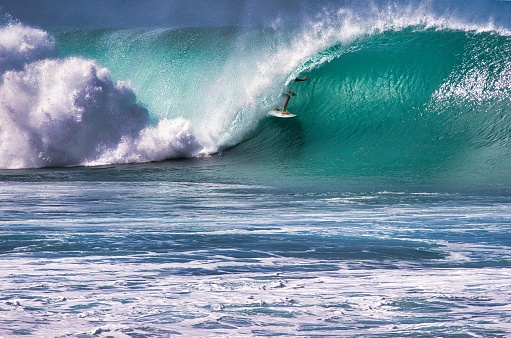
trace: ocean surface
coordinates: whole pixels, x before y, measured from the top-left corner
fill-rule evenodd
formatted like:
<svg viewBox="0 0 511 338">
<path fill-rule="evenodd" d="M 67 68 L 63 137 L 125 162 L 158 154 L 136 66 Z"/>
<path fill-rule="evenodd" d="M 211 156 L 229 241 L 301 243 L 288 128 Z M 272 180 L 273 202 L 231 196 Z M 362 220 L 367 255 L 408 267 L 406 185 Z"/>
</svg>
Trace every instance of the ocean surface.
<svg viewBox="0 0 511 338">
<path fill-rule="evenodd" d="M 484 11 L 475 17 L 451 14 L 426 6 L 376 6 L 364 13 L 339 5 L 298 26 L 228 27 L 42 29 L 8 19 L 0 27 L 0 337 L 401 337 L 511 337 L 511 29 Z M 288 108 L 297 118 L 281 119 L 267 116 L 268 111 L 282 106 L 284 92 L 295 91 Z M 506 2 L 490 2 L 495 9 L 510 10 Z"/>
</svg>

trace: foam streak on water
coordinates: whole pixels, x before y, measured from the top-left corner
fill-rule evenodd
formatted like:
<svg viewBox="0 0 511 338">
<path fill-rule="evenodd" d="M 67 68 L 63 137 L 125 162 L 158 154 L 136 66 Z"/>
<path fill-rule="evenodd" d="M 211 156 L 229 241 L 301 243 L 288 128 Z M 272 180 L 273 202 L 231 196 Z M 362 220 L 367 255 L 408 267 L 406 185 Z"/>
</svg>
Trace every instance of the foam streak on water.
<svg viewBox="0 0 511 338">
<path fill-rule="evenodd" d="M 201 336 L 389 335 L 412 336 L 418 332 L 447 336 L 457 334 L 497 336 L 509 333 L 510 290 L 509 241 L 511 208 L 507 197 L 482 198 L 468 195 L 391 193 L 359 194 L 278 194 L 274 189 L 248 185 L 162 182 L 127 185 L 123 183 L 58 183 L 33 185 L 13 182 L 0 186 L 2 221 L 0 267 L 1 290 L 0 335 L 9 336 L 30 333 L 40 336 L 59 336 L 85 334 L 104 336 L 166 336 L 170 335 Z"/>
</svg>

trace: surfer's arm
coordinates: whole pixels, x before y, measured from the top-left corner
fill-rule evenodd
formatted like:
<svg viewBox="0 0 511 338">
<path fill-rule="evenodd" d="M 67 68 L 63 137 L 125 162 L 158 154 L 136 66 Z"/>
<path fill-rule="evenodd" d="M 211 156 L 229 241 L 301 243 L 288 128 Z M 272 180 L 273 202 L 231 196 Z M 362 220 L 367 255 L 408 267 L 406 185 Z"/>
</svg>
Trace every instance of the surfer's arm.
<svg viewBox="0 0 511 338">
<path fill-rule="evenodd" d="M 295 78 L 294 82 L 295 81 L 297 82 L 306 81 L 308 79 L 306 75 L 305 77 L 301 78 L 297 78 L 299 77 Z"/>
</svg>

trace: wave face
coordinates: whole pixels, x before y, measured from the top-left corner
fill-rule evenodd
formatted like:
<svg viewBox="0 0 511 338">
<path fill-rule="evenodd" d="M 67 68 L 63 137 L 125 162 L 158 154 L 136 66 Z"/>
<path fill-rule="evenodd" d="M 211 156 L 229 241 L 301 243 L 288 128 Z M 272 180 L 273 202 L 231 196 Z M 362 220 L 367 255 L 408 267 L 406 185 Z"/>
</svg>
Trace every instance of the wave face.
<svg viewBox="0 0 511 338">
<path fill-rule="evenodd" d="M 188 28 L 182 29 L 57 31 L 52 34 L 18 24 L 10 24 L 0 29 L 0 53 L 2 80 L 0 91 L 0 168 L 15 168 L 145 162 L 184 157 L 206 156 L 219 152 L 255 165 L 271 163 L 300 175 L 383 177 L 395 179 L 413 177 L 423 180 L 457 180 L 480 181 L 482 176 L 493 183 L 507 180 L 509 163 L 511 64 L 508 60 L 511 39 L 507 31 L 492 27 L 463 25 L 457 21 L 423 15 L 389 15 L 389 19 L 368 19 L 362 22 L 348 11 L 341 12 L 299 28 L 286 29 Z M 267 117 L 266 112 L 282 102 L 281 93 L 289 89 L 296 92 L 288 107 L 298 118 L 284 121 Z M 307 82 L 292 82 L 293 77 L 307 75 Z"/>
<path fill-rule="evenodd" d="M 269 148 L 277 149 L 283 145 L 295 144 L 294 152 L 281 155 L 296 157 L 290 167 L 299 166 L 301 172 L 311 171 L 325 175 L 362 175 L 401 178 L 408 177 L 481 181 L 486 179 L 500 182 L 508 178 L 507 169 L 510 165 L 511 97 L 511 64 L 509 60 L 511 38 L 491 32 L 482 32 L 416 27 L 409 27 L 399 31 L 386 31 L 355 41 L 346 48 L 341 45 L 331 46 L 319 54 L 328 62 L 311 62 L 303 67 L 303 75 L 309 76 L 310 82 L 291 83 L 291 89 L 299 94 L 290 102 L 289 109 L 300 117 L 293 121 L 268 121 L 250 141 L 253 149 L 271 141 Z"/>
</svg>

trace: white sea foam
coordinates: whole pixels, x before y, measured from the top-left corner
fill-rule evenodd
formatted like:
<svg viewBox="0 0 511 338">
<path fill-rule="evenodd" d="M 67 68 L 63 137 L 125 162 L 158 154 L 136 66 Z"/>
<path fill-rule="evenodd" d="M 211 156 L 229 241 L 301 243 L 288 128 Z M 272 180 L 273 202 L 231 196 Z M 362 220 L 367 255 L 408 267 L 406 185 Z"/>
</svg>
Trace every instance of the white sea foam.
<svg viewBox="0 0 511 338">
<path fill-rule="evenodd" d="M 195 156 L 203 149 L 192 133 L 189 123 L 183 119 L 159 121 L 156 125 L 149 124 L 149 112 L 137 102 L 135 94 L 126 83 L 113 81 L 108 70 L 91 60 L 73 57 L 62 59 L 51 58 L 55 53 L 55 42 L 46 32 L 17 24 L 12 24 L 0 29 L 0 168 L 18 168 L 156 161 L 176 157 Z"/>
<path fill-rule="evenodd" d="M 4 247 L 0 260 L 0 323 L 0 336 L 12 336 L 16 330 L 42 336 L 89 334 L 102 337 L 142 334 L 158 337 L 177 335 L 210 337 L 270 335 L 325 335 L 408 336 L 419 333 L 442 335 L 477 332 L 481 336 L 510 333 L 509 315 L 511 299 L 509 281 L 511 270 L 506 262 L 511 250 L 505 245 L 509 226 L 506 221 L 511 213 L 510 199 L 427 194 L 409 194 L 385 192 L 359 196 L 355 194 L 315 196 L 283 193 L 260 193 L 265 188 L 235 184 L 207 183 L 143 182 L 137 183 L 68 181 L 36 184 L 11 182 L 0 184 L 0 214 L 4 215 L 2 237 L 11 248 Z M 334 200 L 334 196 L 351 198 L 355 204 Z M 386 259 L 382 255 L 388 250 L 398 255 Z M 432 258 L 423 254 L 432 251 L 443 254 Z"/>
<path fill-rule="evenodd" d="M 115 148 L 104 151 L 99 158 L 87 163 L 89 165 L 97 165 L 115 163 L 135 163 L 164 160 L 170 158 L 174 158 L 196 156 L 202 151 L 200 145 L 196 140 L 191 129 L 190 122 L 182 118 L 179 118 L 171 120 L 167 119 L 160 120 L 156 126 L 149 126 L 140 131 L 138 137 L 123 136 Z"/>
<path fill-rule="evenodd" d="M 10 24 L 0 28 L 0 74 L 10 69 L 21 69 L 25 64 L 51 56 L 55 55 L 55 41 L 48 33 L 39 29 L 32 28 L 17 24 Z"/>
<path fill-rule="evenodd" d="M 213 272 L 228 267 L 229 263 L 199 260 L 185 264 L 175 263 L 129 263 L 130 257 L 121 257 L 118 263 L 105 261 L 103 256 L 82 258 L 44 260 L 43 267 L 31 259 L 16 257 L 18 264 L 15 268 L 5 260 L 1 262 L 3 274 L 3 289 L 12 295 L 1 303 L 0 320 L 8 321 L 16 317 L 18 329 L 25 329 L 39 335 L 95 333 L 99 336 L 122 336 L 127 333 L 146 333 L 148 329 L 157 337 L 169 336 L 169 332 L 190 336 L 251 336 L 263 326 L 272 334 L 294 335 L 312 330 L 318 334 L 332 333 L 378 335 L 395 332 L 405 335 L 435 327 L 436 332 L 449 332 L 450 321 L 456 321 L 461 332 L 466 332 L 474 325 L 481 330 L 507 332 L 509 324 L 502 320 L 503 314 L 510 310 L 508 290 L 509 269 L 491 268 L 475 270 L 450 268 L 438 269 L 355 269 L 351 266 L 328 262 L 338 270 L 275 274 L 251 272 L 197 276 L 173 274 L 183 269 L 202 269 Z M 243 262 L 243 268 L 271 269 L 276 266 L 303 268 L 326 263 L 308 259 L 267 258 L 253 263 Z M 0 327 L 0 334 L 8 335 L 13 331 Z"/>
</svg>

